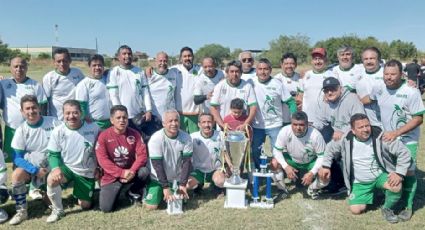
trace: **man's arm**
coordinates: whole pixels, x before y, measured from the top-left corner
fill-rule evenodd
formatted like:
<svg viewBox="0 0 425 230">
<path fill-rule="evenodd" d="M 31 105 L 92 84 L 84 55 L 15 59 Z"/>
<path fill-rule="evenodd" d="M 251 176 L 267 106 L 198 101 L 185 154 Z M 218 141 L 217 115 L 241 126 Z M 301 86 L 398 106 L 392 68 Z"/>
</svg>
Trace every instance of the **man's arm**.
<svg viewBox="0 0 425 230">
<path fill-rule="evenodd" d="M 256 110 L 257 110 L 256 104 L 254 104 L 249 106 L 249 113 L 247 118 L 244 123 L 244 125 L 250 125 L 254 119 L 256 114 Z"/>
<path fill-rule="evenodd" d="M 404 134 L 409 132 L 419 126 L 423 123 L 423 115 L 421 114 L 422 115 L 413 116 L 412 119 L 403 126 L 393 131 L 388 131 L 384 132 L 383 136 L 383 140 L 385 141 L 389 141 L 389 142 L 393 141 L 398 137 Z"/>
<path fill-rule="evenodd" d="M 221 127 L 224 127 L 224 122 L 220 114 L 219 105 L 211 105 L 210 110 L 210 112 L 212 115 L 217 124 Z"/>
<path fill-rule="evenodd" d="M 410 154 L 410 152 L 407 148 L 402 142 L 398 140 L 395 140 L 391 142 L 382 142 L 383 150 L 383 151 L 387 151 L 389 154 L 396 157 L 396 168 L 395 172 L 401 176 L 405 176 L 406 175 L 409 168 L 412 163 L 412 158 Z"/>
<path fill-rule="evenodd" d="M 136 143 L 136 150 L 135 155 L 136 153 L 136 158 L 133 164 L 130 169 L 130 171 L 134 174 L 136 174 L 138 169 L 139 170 L 142 167 L 146 166 L 148 154 L 147 153 L 146 145 L 144 144 L 141 136 L 137 134 L 136 138 L 137 142 Z"/>
<path fill-rule="evenodd" d="M 155 169 L 156 175 L 160 184 L 162 188 L 169 188 L 169 184 L 167 178 L 163 165 L 163 158 L 158 159 L 154 158 L 150 158 L 153 168 Z"/>
<path fill-rule="evenodd" d="M 327 144 L 326 149 L 324 154 L 322 163 L 322 167 L 329 168 L 330 168 L 332 163 L 333 159 L 336 159 L 340 157 L 342 149 L 343 141 L 344 138 L 340 139 L 342 140 L 336 141 L 332 141 Z"/>
<path fill-rule="evenodd" d="M 23 169 L 28 173 L 34 175 L 36 175 L 38 172 L 39 168 L 35 166 L 26 160 L 24 158 L 25 152 L 26 151 L 22 150 L 13 149 L 12 160 L 12 161 L 15 165 L 15 166 Z"/>
</svg>

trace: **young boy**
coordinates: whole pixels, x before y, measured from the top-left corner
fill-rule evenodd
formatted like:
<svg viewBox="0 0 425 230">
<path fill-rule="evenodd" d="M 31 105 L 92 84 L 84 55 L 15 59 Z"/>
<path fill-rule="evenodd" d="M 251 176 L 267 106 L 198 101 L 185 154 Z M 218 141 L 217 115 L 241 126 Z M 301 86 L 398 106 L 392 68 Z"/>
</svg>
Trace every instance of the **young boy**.
<svg viewBox="0 0 425 230">
<path fill-rule="evenodd" d="M 240 131 L 245 131 L 246 127 L 242 126 L 248 117 L 244 110 L 244 102 L 241 98 L 236 98 L 231 101 L 230 108 L 230 114 L 226 115 L 223 120 L 224 123 L 227 130 L 231 131 L 242 130 Z M 251 135 L 251 130 L 250 133 Z"/>
</svg>

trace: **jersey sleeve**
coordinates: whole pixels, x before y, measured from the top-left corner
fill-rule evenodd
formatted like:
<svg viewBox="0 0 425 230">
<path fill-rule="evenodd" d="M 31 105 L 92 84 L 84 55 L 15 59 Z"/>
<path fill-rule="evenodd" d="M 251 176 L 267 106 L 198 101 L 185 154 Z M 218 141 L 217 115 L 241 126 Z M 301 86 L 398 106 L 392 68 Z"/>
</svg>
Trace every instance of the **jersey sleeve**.
<svg viewBox="0 0 425 230">
<path fill-rule="evenodd" d="M 162 146 L 162 141 L 159 135 L 153 135 L 149 142 L 148 143 L 149 154 L 149 158 L 155 160 L 163 160 L 163 155 L 164 151 Z"/>
<path fill-rule="evenodd" d="M 222 84 L 218 83 L 220 84 L 217 84 L 214 88 L 212 97 L 210 101 L 210 105 L 213 106 L 220 106 L 221 102 L 220 104 L 220 93 Z"/>
<path fill-rule="evenodd" d="M 200 95 L 204 95 L 203 91 L 202 90 L 203 86 L 203 82 L 202 78 L 198 78 L 196 82 L 195 82 L 193 95 L 196 96 Z"/>
<path fill-rule="evenodd" d="M 130 169 L 133 173 L 137 173 L 137 169 L 138 170 L 142 167 L 146 166 L 147 160 L 147 151 L 146 146 L 143 142 L 142 138 L 140 135 L 136 135 L 136 141 L 137 139 L 136 146 L 136 159 Z"/>
<path fill-rule="evenodd" d="M 370 81 L 365 78 L 363 80 L 358 82 L 356 87 L 356 91 L 358 95 L 360 98 L 361 99 L 371 94 L 373 86 L 373 85 Z"/>
<path fill-rule="evenodd" d="M 192 139 L 188 134 L 186 142 L 183 149 L 183 154 L 182 152 L 183 157 L 192 157 L 193 151 L 193 143 Z"/>
<path fill-rule="evenodd" d="M 60 144 L 60 128 L 55 128 L 52 132 L 52 133 L 49 140 L 47 149 L 49 154 L 48 157 L 49 164 L 52 169 L 59 167 L 62 163 L 62 159 L 61 154 L 62 148 Z"/>
<path fill-rule="evenodd" d="M 273 148 L 273 156 L 278 162 L 282 167 L 282 168 L 286 168 L 288 164 L 287 163 L 283 156 L 283 152 L 287 152 L 287 149 L 285 144 L 285 140 L 284 135 L 285 137 L 284 129 L 280 129 L 279 133 L 276 140 L 275 145 Z"/>
<path fill-rule="evenodd" d="M 251 84 L 247 83 L 248 88 L 247 103 L 248 106 L 255 106 L 257 105 L 257 101 L 256 96 Z"/>
<path fill-rule="evenodd" d="M 26 147 L 25 140 L 26 139 L 22 128 L 20 125 L 16 131 L 12 139 L 11 146 L 12 148 L 16 150 L 20 150 L 25 151 Z"/>
<path fill-rule="evenodd" d="M 112 105 L 121 105 L 121 103 L 119 97 L 119 90 L 117 81 L 116 77 L 117 73 L 116 75 L 117 70 L 116 69 L 112 69 L 109 73 L 108 75 L 107 82 L 107 88 L 110 94 L 110 99 L 112 103 Z"/>
<path fill-rule="evenodd" d="M 410 101 L 409 99 L 408 102 L 408 108 L 412 115 L 412 116 L 416 116 L 423 115 L 425 112 L 424 104 L 423 103 L 419 90 L 415 89 L 413 94 Z"/>
<path fill-rule="evenodd" d="M 50 80 L 50 75 L 49 73 L 47 74 L 43 77 L 42 83 L 42 87 L 44 90 L 44 92 L 47 98 L 50 98 L 52 96 L 51 93 L 52 87 L 50 82 L 51 78 Z"/>
<path fill-rule="evenodd" d="M 37 101 L 38 99 L 39 104 L 46 104 L 47 102 L 47 97 L 45 92 L 42 86 L 38 83 L 37 82 L 35 86 Z"/>
<path fill-rule="evenodd" d="M 315 176 L 322 165 L 324 153 L 325 152 L 326 144 L 321 134 L 317 131 L 318 132 L 313 132 L 315 133 L 314 140 L 314 144 L 313 149 L 314 147 L 314 152 L 316 153 L 317 157 L 316 161 L 311 171 Z M 316 131 L 315 129 L 314 131 Z"/>
<path fill-rule="evenodd" d="M 140 72 L 140 76 L 142 91 L 144 104 L 145 108 L 145 112 L 151 112 L 152 110 L 152 106 L 151 95 L 150 93 L 148 81 L 146 77 L 143 72 L 143 71 Z"/>
</svg>

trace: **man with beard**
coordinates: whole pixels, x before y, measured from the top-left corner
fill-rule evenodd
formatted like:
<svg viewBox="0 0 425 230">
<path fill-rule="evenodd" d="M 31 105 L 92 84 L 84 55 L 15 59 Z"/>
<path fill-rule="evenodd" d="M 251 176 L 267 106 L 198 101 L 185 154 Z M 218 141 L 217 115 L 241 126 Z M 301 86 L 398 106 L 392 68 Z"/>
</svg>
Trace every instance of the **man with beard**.
<svg viewBox="0 0 425 230">
<path fill-rule="evenodd" d="M 353 64 L 353 55 L 354 55 L 352 47 L 344 45 L 340 47 L 337 51 L 337 55 L 339 64 L 332 69 L 334 76 L 340 80 L 342 86 L 352 92 L 356 92 L 356 88 L 359 81 L 361 82 L 363 69 L 361 65 Z"/>
<path fill-rule="evenodd" d="M 199 77 L 195 85 L 194 92 L 193 91 L 195 105 L 202 105 L 201 111 L 205 113 L 209 113 L 210 101 L 214 88 L 224 77 L 223 71 L 216 69 L 216 65 L 215 60 L 209 57 L 205 57 L 202 62 L 202 72 Z"/>
<path fill-rule="evenodd" d="M 244 51 L 239 54 L 239 60 L 242 64 L 242 68 L 241 79 L 247 81 L 256 77 L 256 71 L 254 67 L 254 59 L 251 52 L 249 51 Z"/>
</svg>

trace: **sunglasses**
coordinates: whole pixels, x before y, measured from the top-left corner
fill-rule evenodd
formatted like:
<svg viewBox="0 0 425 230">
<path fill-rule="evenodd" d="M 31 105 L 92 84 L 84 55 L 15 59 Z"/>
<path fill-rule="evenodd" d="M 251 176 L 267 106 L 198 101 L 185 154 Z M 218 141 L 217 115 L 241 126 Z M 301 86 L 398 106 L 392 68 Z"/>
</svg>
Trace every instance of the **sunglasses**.
<svg viewBox="0 0 425 230">
<path fill-rule="evenodd" d="M 251 58 L 242 58 L 242 62 L 245 63 L 251 62 L 254 60 Z"/>
</svg>

